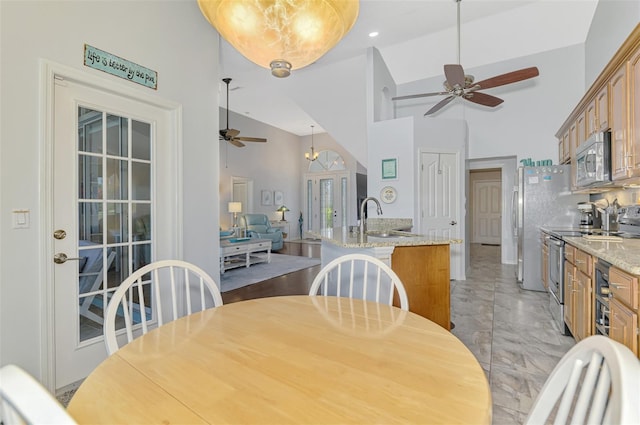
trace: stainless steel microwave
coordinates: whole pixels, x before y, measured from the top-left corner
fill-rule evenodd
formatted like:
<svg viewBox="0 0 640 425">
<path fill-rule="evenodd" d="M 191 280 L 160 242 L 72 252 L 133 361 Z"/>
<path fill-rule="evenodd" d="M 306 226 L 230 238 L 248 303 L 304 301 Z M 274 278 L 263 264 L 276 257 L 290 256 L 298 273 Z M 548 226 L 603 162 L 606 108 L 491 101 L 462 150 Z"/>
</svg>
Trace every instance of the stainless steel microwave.
<svg viewBox="0 0 640 425">
<path fill-rule="evenodd" d="M 586 141 L 579 145 L 576 151 L 576 165 L 575 169 L 576 177 L 576 186 L 581 187 L 603 186 L 611 184 L 611 133 L 607 131 L 594 133 Z"/>
</svg>

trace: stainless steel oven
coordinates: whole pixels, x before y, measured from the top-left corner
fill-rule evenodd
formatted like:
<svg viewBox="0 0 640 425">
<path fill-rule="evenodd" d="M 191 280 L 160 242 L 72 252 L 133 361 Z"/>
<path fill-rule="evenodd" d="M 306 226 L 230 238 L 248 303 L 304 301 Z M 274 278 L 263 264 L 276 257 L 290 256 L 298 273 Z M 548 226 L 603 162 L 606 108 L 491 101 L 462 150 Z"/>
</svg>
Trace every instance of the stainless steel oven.
<svg viewBox="0 0 640 425">
<path fill-rule="evenodd" d="M 554 322 L 557 324 L 561 334 L 568 335 L 568 329 L 564 321 L 564 260 L 565 242 L 559 237 L 553 235 L 549 235 L 547 240 L 549 248 L 549 258 L 548 262 L 549 272 L 549 288 L 550 298 L 549 305 Z"/>
</svg>

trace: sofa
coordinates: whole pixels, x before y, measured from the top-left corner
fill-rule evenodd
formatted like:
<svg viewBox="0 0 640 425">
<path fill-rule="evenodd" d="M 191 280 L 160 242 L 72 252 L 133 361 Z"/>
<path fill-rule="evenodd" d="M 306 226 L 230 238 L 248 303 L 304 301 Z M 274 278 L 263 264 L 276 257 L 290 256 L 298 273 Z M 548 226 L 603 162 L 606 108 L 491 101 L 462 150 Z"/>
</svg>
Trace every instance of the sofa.
<svg viewBox="0 0 640 425">
<path fill-rule="evenodd" d="M 271 227 L 268 217 L 264 214 L 245 214 L 240 217 L 241 228 L 242 226 L 245 230 L 247 236 L 251 238 L 262 239 L 268 239 L 272 241 L 271 251 L 277 251 L 283 248 L 283 235 L 280 229 Z"/>
</svg>

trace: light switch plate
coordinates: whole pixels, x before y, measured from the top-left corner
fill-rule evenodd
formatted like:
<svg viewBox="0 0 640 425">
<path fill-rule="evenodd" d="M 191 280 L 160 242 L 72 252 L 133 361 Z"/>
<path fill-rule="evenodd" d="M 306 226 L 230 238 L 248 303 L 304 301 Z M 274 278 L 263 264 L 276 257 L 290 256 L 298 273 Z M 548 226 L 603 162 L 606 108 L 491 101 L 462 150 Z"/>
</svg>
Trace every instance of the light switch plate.
<svg viewBox="0 0 640 425">
<path fill-rule="evenodd" d="M 22 229 L 30 227 L 30 209 L 12 209 L 13 225 L 13 229 Z"/>
</svg>

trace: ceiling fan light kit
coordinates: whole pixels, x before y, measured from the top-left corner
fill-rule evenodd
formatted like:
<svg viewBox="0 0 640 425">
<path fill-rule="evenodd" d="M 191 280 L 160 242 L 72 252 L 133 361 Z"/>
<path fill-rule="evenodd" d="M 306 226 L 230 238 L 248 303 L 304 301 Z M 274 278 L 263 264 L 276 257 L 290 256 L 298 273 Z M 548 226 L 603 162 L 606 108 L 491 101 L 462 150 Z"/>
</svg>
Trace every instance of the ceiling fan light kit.
<svg viewBox="0 0 640 425">
<path fill-rule="evenodd" d="M 359 0 L 197 0 L 202 13 L 212 26 L 216 28 L 220 35 L 245 57 L 258 65 L 271 70 L 273 75 L 280 78 L 287 77 L 292 70 L 302 68 L 316 61 L 337 44 L 353 27 L 359 12 Z"/>
<path fill-rule="evenodd" d="M 222 80 L 226 85 L 227 96 L 226 113 L 226 128 L 219 130 L 219 136 L 220 140 L 225 140 L 237 147 L 242 147 L 246 146 L 241 141 L 252 142 L 267 142 L 267 140 L 263 138 L 245 137 L 239 137 L 240 131 L 236 129 L 229 128 L 229 85 L 232 80 L 231 78 L 223 78 Z"/>
<path fill-rule="evenodd" d="M 481 92 L 479 90 L 492 88 L 517 82 L 538 76 L 539 72 L 537 67 L 526 68 L 492 77 L 479 82 L 474 82 L 474 77 L 471 75 L 466 75 L 463 68 L 460 64 L 460 6 L 461 0 L 454 0 L 457 5 L 457 34 L 458 38 L 457 51 L 458 64 L 448 64 L 444 65 L 444 73 L 446 79 L 443 84 L 445 91 L 393 97 L 393 101 L 412 99 L 433 96 L 444 95 L 448 96 L 441 100 L 424 114 L 424 116 L 432 115 L 447 105 L 456 98 L 460 98 L 481 105 L 491 107 L 495 107 L 503 103 L 503 99 Z"/>
</svg>

